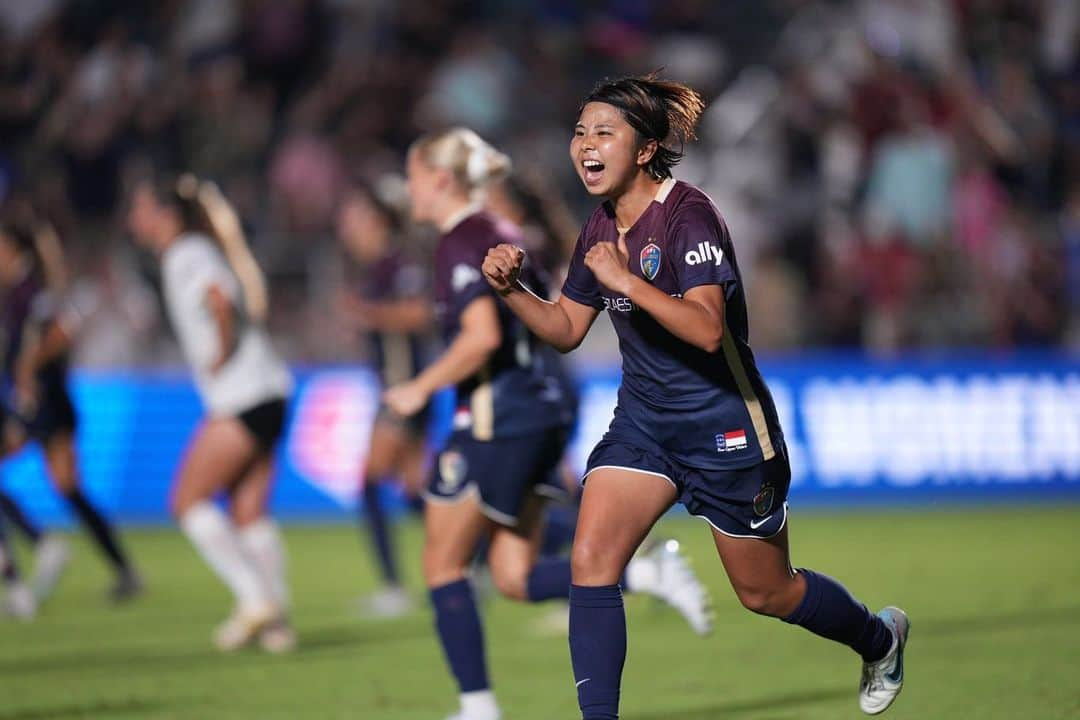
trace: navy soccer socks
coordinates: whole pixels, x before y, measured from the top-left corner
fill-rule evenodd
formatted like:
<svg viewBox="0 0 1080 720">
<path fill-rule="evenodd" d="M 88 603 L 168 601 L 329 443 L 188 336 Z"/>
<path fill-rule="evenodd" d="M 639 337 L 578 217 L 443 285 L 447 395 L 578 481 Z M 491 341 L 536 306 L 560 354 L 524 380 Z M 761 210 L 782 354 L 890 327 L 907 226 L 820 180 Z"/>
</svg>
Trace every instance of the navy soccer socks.
<svg viewBox="0 0 1080 720">
<path fill-rule="evenodd" d="M 591 587 L 570 585 L 570 617 L 569 640 L 573 670 L 583 720 L 615 720 L 618 716 L 621 677 L 627 650 L 626 620 L 621 588 L 617 585 Z"/>
<path fill-rule="evenodd" d="M 571 570 L 569 558 L 541 558 L 534 567 L 527 580 L 527 598 L 529 602 L 538 602 L 553 599 L 565 599 L 569 597 L 571 584 Z"/>
<path fill-rule="evenodd" d="M 31 542 L 35 544 L 41 540 L 42 535 L 40 529 L 26 516 L 21 507 L 17 504 L 13 498 L 6 493 L 0 491 L 0 510 L 11 522 L 14 526 L 28 538 Z"/>
<path fill-rule="evenodd" d="M 803 576 L 806 586 L 805 596 L 796 610 L 783 621 L 798 625 L 820 636 L 847 645 L 857 652 L 865 662 L 874 662 L 884 657 L 891 648 L 893 638 L 891 632 L 883 620 L 872 613 L 862 604 L 855 600 L 845 588 L 830 577 L 805 569 L 799 569 L 798 573 Z"/>
<path fill-rule="evenodd" d="M 391 531 L 386 513 L 380 498 L 380 487 L 376 482 L 365 481 L 363 492 L 363 512 L 366 516 L 369 531 L 378 566 L 385 584 L 395 586 L 401 583 L 391 537 Z"/>
<path fill-rule="evenodd" d="M 97 509 L 93 507 L 81 490 L 76 489 L 68 493 L 64 493 L 66 498 L 84 526 L 89 531 L 96 543 L 109 560 L 118 574 L 125 575 L 131 572 L 130 566 L 109 524 Z"/>
<path fill-rule="evenodd" d="M 437 631 L 448 663 L 462 693 L 467 693 L 489 689 L 489 683 L 485 656 L 483 632 L 471 584 L 467 579 L 462 579 L 430 590 L 430 598 L 435 611 Z"/>
</svg>

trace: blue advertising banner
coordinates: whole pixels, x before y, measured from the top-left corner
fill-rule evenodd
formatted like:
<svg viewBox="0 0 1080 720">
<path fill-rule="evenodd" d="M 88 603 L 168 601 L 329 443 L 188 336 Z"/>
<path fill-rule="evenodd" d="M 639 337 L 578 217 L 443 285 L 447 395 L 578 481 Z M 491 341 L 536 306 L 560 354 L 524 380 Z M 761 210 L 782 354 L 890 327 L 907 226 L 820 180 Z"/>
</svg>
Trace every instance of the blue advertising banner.
<svg viewBox="0 0 1080 720">
<path fill-rule="evenodd" d="M 846 354 L 804 355 L 766 360 L 761 366 L 774 395 L 785 431 L 793 468 L 792 504 L 925 503 L 944 499 L 977 502 L 1003 498 L 1080 499 L 1080 363 L 1064 355 L 1027 353 L 1007 356 L 910 357 L 884 361 Z M 184 447 L 202 412 L 187 375 L 179 373 L 81 373 L 75 374 L 72 389 L 80 414 L 79 447 L 85 487 L 111 514 L 128 522 L 166 522 L 170 484 Z M 291 405 L 288 435 L 280 447 L 274 510 L 286 518 L 335 519 L 354 508 L 379 390 L 373 374 L 357 367 L 297 370 L 297 392 Z M 39 450 L 30 448 L 0 464 L 0 484 L 23 501 L 34 516 L 46 524 L 67 522 L 68 514 L 46 482 Z M 610 420 L 618 385 L 618 368 L 583 372 L 581 422 L 568 461 L 579 469 Z M 449 400 L 443 397 L 435 434 L 446 431 Z"/>
</svg>

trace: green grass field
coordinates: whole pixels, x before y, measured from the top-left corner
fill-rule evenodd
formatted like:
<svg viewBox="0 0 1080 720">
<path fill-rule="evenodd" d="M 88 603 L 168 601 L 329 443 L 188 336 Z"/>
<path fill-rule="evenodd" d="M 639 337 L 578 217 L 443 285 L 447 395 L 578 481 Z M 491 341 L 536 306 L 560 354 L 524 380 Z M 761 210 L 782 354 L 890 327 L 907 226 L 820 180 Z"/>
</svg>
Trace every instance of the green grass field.
<svg viewBox="0 0 1080 720">
<path fill-rule="evenodd" d="M 107 574 L 86 545 L 79 542 L 75 559 L 57 593 L 34 624 L 0 623 L 0 720 L 62 718 L 336 718 L 440 720 L 456 706 L 455 693 L 434 638 L 426 608 L 403 620 L 376 622 L 358 619 L 351 610 L 356 597 L 372 586 L 367 555 L 351 527 L 290 527 L 288 538 L 301 648 L 291 656 L 271 657 L 252 651 L 224 657 L 211 650 L 208 634 L 228 608 L 227 596 L 176 531 L 129 531 L 127 539 L 143 569 L 150 591 L 132 606 L 114 609 L 103 601 Z M 904 692 L 887 718 L 1053 719 L 1080 718 L 1080 506 L 1073 507 L 849 514 L 804 514 L 793 519 L 794 561 L 837 576 L 872 607 L 895 602 L 909 611 L 913 624 Z M 715 595 L 718 619 L 715 635 L 705 640 L 693 636 L 678 617 L 642 597 L 629 600 L 630 652 L 623 686 L 623 717 L 627 720 L 701 720 L 717 718 L 836 719 L 862 717 L 854 698 L 860 663 L 851 652 L 775 620 L 753 616 L 738 607 L 713 556 L 704 524 L 678 517 L 663 523 L 662 531 L 683 541 Z M 538 628 L 551 609 L 493 600 L 484 607 L 493 680 L 508 720 L 560 720 L 578 717 L 565 637 Z M 412 583 L 417 588 L 418 527 L 409 525 L 405 536 Z"/>
</svg>

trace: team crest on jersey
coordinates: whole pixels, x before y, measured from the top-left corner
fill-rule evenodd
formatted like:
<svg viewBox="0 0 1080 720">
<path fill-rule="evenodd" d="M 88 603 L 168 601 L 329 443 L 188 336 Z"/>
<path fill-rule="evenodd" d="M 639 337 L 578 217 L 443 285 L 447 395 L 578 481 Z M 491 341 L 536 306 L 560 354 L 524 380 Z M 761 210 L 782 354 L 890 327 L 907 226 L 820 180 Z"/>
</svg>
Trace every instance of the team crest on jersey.
<svg viewBox="0 0 1080 720">
<path fill-rule="evenodd" d="M 640 265 L 643 275 L 647 280 L 652 281 L 657 275 L 660 269 L 661 253 L 661 249 L 654 242 L 650 242 L 641 250 L 640 257 Z"/>
<path fill-rule="evenodd" d="M 440 492 L 449 495 L 456 493 L 461 487 L 465 480 L 467 472 L 467 461 L 461 452 L 452 449 L 443 452 L 439 457 L 439 473 L 438 488 Z"/>
<path fill-rule="evenodd" d="M 753 500 L 753 509 L 756 515 L 760 517 L 765 517 L 771 513 L 775 496 L 775 491 L 772 485 L 766 483 L 761 488 Z"/>
</svg>

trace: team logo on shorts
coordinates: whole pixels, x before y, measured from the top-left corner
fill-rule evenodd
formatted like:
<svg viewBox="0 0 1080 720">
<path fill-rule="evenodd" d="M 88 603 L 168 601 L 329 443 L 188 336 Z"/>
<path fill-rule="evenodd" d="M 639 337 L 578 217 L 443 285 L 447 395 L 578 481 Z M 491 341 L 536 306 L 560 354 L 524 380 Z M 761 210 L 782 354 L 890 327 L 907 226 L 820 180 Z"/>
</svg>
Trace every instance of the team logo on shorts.
<svg viewBox="0 0 1080 720">
<path fill-rule="evenodd" d="M 650 242 L 642 250 L 640 254 L 640 266 L 643 274 L 646 279 L 652 281 L 657 275 L 660 269 L 661 251 L 659 247 L 650 238 Z"/>
<path fill-rule="evenodd" d="M 730 452 L 745 449 L 748 445 L 747 437 L 744 430 L 740 429 L 717 434 L 715 436 L 717 452 Z"/>
<path fill-rule="evenodd" d="M 753 510 L 757 516 L 762 517 L 770 514 L 772 510 L 775 496 L 775 491 L 772 485 L 765 483 L 761 488 L 753 500 Z"/>
<path fill-rule="evenodd" d="M 465 480 L 467 471 L 467 462 L 462 453 L 456 450 L 446 450 L 439 457 L 439 473 L 438 490 L 445 494 L 454 494 L 460 489 Z"/>
</svg>

